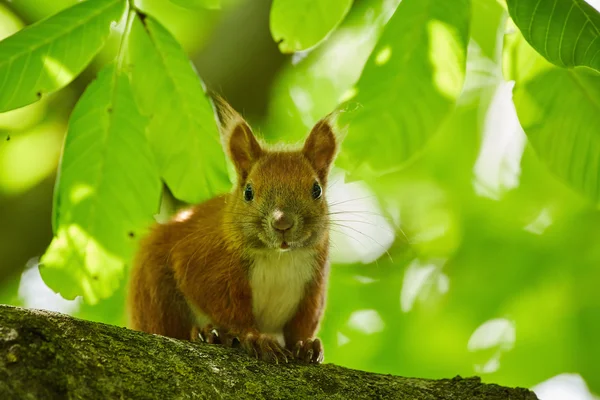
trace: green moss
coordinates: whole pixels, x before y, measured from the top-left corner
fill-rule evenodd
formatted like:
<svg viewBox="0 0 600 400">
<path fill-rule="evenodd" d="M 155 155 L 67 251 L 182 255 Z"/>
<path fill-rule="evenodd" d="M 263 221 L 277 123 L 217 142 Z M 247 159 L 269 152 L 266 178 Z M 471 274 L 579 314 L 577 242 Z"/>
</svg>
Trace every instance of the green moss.
<svg viewBox="0 0 600 400">
<path fill-rule="evenodd" d="M 495 400 L 509 398 L 516 400 L 537 398 L 529 391 L 482 384 L 479 379 L 419 380 L 345 369 L 334 365 L 309 366 L 296 363 L 273 365 L 249 358 L 239 350 L 210 345 L 175 340 L 155 335 L 150 335 L 112 326 L 74 319 L 63 315 L 0 306 L 0 398 L 39 399 L 106 399 L 110 398 L 147 399 L 195 398 L 202 399 L 309 399 L 320 398 L 343 399 L 367 399 L 378 398 L 427 400 L 450 398 Z"/>
</svg>

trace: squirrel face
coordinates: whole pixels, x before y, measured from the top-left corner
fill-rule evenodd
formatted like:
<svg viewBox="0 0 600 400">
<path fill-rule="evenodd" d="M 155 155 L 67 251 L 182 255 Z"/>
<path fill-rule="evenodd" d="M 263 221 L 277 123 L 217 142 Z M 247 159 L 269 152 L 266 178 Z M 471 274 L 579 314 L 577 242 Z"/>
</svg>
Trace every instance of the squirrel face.
<svg viewBox="0 0 600 400">
<path fill-rule="evenodd" d="M 225 224 L 230 234 L 240 240 L 245 248 L 256 251 L 267 250 L 285 251 L 299 249 L 311 249 L 318 245 L 326 236 L 329 224 L 329 217 L 325 194 L 328 173 L 337 149 L 336 138 L 328 121 L 324 120 L 319 121 L 312 130 L 302 149 L 285 151 L 271 150 L 259 144 L 247 123 L 237 116 L 232 128 L 226 131 L 225 143 L 230 157 L 236 169 L 238 182 L 228 203 L 229 213 Z"/>
</svg>

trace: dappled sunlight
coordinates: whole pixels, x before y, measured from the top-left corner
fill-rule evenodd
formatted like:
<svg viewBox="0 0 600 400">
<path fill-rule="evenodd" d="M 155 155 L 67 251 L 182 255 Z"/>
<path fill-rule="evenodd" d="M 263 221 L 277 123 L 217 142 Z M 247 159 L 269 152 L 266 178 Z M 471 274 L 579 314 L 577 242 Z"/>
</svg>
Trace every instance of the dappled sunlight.
<svg viewBox="0 0 600 400">
<path fill-rule="evenodd" d="M 489 373 L 496 372 L 500 367 L 500 358 L 504 353 L 513 349 L 516 338 L 516 328 L 514 322 L 504 318 L 497 318 L 485 322 L 476 329 L 471 336 L 468 342 L 467 347 L 470 352 L 477 353 L 485 355 L 485 360 L 474 365 L 476 373 Z"/>
<path fill-rule="evenodd" d="M 503 82 L 502 72 L 499 65 L 485 55 L 480 46 L 473 38 L 468 42 L 468 48 L 466 66 L 466 74 L 461 95 L 458 99 L 458 104 L 468 104 L 481 101 L 482 89 L 491 90 L 500 83 Z"/>
<path fill-rule="evenodd" d="M 367 335 L 369 335 L 383 331 L 385 324 L 378 312 L 376 310 L 369 309 L 365 310 L 359 310 L 352 313 L 348 321 L 347 325 L 351 328 L 355 330 L 359 331 Z"/>
<path fill-rule="evenodd" d="M 355 274 L 354 279 L 362 284 L 370 284 L 376 282 L 377 282 L 377 280 L 370 277 L 358 275 L 356 275 Z"/>
<path fill-rule="evenodd" d="M 337 343 L 338 347 L 340 347 L 350 342 L 350 338 L 349 338 L 342 333 L 338 331 L 337 336 Z"/>
<path fill-rule="evenodd" d="M 23 28 L 24 24 L 17 16 L 4 5 L 0 3 L 0 40 L 1 40 L 13 34 Z"/>
<path fill-rule="evenodd" d="M 340 103 L 343 103 L 348 101 L 355 97 L 358 93 L 358 88 L 354 87 L 352 87 L 344 92 L 341 96 L 339 100 Z"/>
<path fill-rule="evenodd" d="M 28 129 L 39 123 L 46 114 L 47 104 L 47 97 L 41 98 L 41 100 L 23 107 L 6 112 L 0 113 L 0 130 L 17 131 Z"/>
<path fill-rule="evenodd" d="M 289 88 L 289 94 L 296 107 L 300 113 L 303 123 L 308 126 L 313 123 L 312 116 L 311 117 L 315 105 L 310 92 L 304 88 L 300 86 L 293 86 Z"/>
<path fill-rule="evenodd" d="M 529 232 L 539 235 L 543 234 L 548 227 L 552 225 L 553 220 L 550 208 L 547 207 L 542 209 L 536 217 L 527 225 L 523 229 Z"/>
<path fill-rule="evenodd" d="M 409 243 L 421 254 L 426 254 L 430 257 L 446 258 L 450 255 L 460 246 L 462 239 L 460 216 L 455 208 L 451 203 L 448 195 L 443 188 L 431 181 L 422 180 L 403 187 L 402 194 L 402 215 L 404 215 L 404 226 Z"/>
<path fill-rule="evenodd" d="M 461 51 L 461 41 L 458 36 L 459 34 L 453 27 L 443 22 L 436 20 L 431 20 L 427 26 L 429 37 L 429 58 L 433 71 L 433 81 L 441 94 L 452 100 L 461 93 L 464 77 L 464 73 L 461 69 L 461 63 L 457 58 Z"/>
<path fill-rule="evenodd" d="M 331 232 L 332 247 L 331 252 L 332 261 L 338 263 L 352 263 L 356 262 L 369 263 L 376 260 L 388 251 L 395 239 L 395 233 L 394 229 L 385 217 L 375 195 L 365 183 L 361 182 L 344 183 L 344 173 L 338 172 L 331 176 L 327 195 L 330 206 Z"/>
<path fill-rule="evenodd" d="M 533 387 L 532 389 L 540 400 L 599 400 L 600 398 L 591 393 L 584 379 L 579 374 L 565 373 L 553 377 Z"/>
<path fill-rule="evenodd" d="M 305 133 L 305 129 L 313 126 L 316 121 L 334 109 L 342 101 L 350 100 L 358 92 L 353 87 L 358 80 L 384 26 L 394 12 L 400 0 L 383 0 L 372 5 L 364 4 L 358 6 L 360 11 L 349 20 L 344 22 L 326 41 L 310 51 L 299 52 L 293 55 L 290 63 L 281 73 L 274 84 L 266 125 L 270 127 L 268 131 L 279 132 L 279 139 L 284 135 L 298 140 Z M 357 14 L 362 22 L 357 24 Z"/>
<path fill-rule="evenodd" d="M 56 86 L 61 87 L 66 85 L 74 79 L 75 75 L 63 64 L 59 61 L 50 56 L 44 56 L 43 61 L 44 67 L 46 71 L 48 76 L 54 81 Z"/>
<path fill-rule="evenodd" d="M 81 292 L 86 303 L 93 305 L 103 298 L 112 294 L 119 285 L 124 273 L 124 266 L 122 260 L 105 249 L 100 243 L 77 224 L 71 224 L 60 228 L 47 251 L 42 258 L 41 264 L 43 265 L 42 275 L 44 279 L 50 286 L 65 287 L 65 280 L 74 279 L 78 287 L 73 287 L 69 290 L 76 293 Z M 59 286 L 56 281 L 62 281 Z M 68 293 L 64 297 L 70 297 Z"/>
<path fill-rule="evenodd" d="M 33 308 L 59 312 L 68 314 L 72 314 L 78 311 L 82 299 L 78 296 L 75 300 L 66 300 L 61 295 L 56 293 L 46 285 L 41 276 L 39 270 L 39 261 L 37 257 L 29 260 L 26 267 L 21 276 L 18 291 L 19 298 L 23 301 L 23 305 L 28 308 Z"/>
<path fill-rule="evenodd" d="M 3 142 L 0 148 L 0 193 L 15 195 L 25 192 L 35 186 L 54 172 L 59 160 L 64 126 L 59 123 L 48 122 L 37 126 L 28 131 L 0 138 Z"/>
<path fill-rule="evenodd" d="M 375 64 L 380 66 L 383 65 L 389 61 L 391 57 L 392 53 L 392 49 L 390 45 L 387 45 L 378 52 L 375 57 Z"/>
<path fill-rule="evenodd" d="M 81 183 L 75 183 L 69 193 L 69 199 L 72 206 L 74 206 L 93 195 L 95 192 L 94 188 L 89 185 Z"/>
<path fill-rule="evenodd" d="M 506 191 L 515 188 L 519 185 L 521 170 L 521 160 L 526 143 L 526 138 L 520 126 L 512 99 L 512 89 L 515 82 L 504 82 L 498 86 L 485 118 L 482 143 L 478 157 L 474 167 L 474 179 L 473 183 L 476 193 L 481 196 L 499 200 Z"/>
<path fill-rule="evenodd" d="M 350 63 L 360 62 L 361 59 L 366 59 L 374 46 L 376 41 L 376 37 L 374 30 L 370 27 L 365 26 L 361 29 L 341 29 L 337 34 L 328 44 L 328 50 L 322 53 L 322 57 L 316 60 L 310 70 L 316 77 L 325 78 L 333 82 L 335 86 L 341 86 L 341 82 L 356 81 L 360 75 L 360 71 L 354 71 L 345 67 Z"/>
<path fill-rule="evenodd" d="M 442 270 L 445 260 L 434 260 L 427 262 L 422 262 L 416 258 L 408 267 L 405 273 L 402 285 L 400 299 L 401 310 L 405 313 L 411 311 L 417 300 L 424 302 L 438 297 L 447 293 L 449 289 L 450 282 L 448 277 Z"/>
</svg>

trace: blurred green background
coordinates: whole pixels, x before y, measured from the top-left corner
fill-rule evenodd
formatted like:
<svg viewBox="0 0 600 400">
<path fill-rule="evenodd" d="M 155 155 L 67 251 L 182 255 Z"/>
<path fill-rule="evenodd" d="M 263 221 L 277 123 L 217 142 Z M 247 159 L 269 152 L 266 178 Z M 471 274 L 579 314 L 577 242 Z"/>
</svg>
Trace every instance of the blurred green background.
<svg viewBox="0 0 600 400">
<path fill-rule="evenodd" d="M 600 214 L 596 206 L 557 180 L 536 157 L 519 125 L 511 99 L 512 84 L 503 80 L 500 57 L 506 12 L 496 0 L 474 0 L 466 82 L 455 111 L 419 158 L 403 169 L 371 182 L 345 182 L 343 172 L 336 168 L 328 197 L 339 217 L 333 224 L 333 262 L 327 309 L 320 333 L 326 347 L 326 362 L 369 371 L 432 378 L 479 375 L 486 381 L 512 386 L 535 387 L 540 398 L 593 399 L 591 392 L 600 393 Z M 333 109 L 339 98 L 355 82 L 397 0 L 356 0 L 340 28 L 313 51 L 283 56 L 269 33 L 270 0 L 224 0 L 221 9 L 191 11 L 162 0 L 146 0 L 139 3 L 167 26 L 185 48 L 207 86 L 223 95 L 268 141 L 298 141 L 319 118 Z M 36 265 L 52 238 L 51 222 L 52 192 L 69 114 L 82 92 L 101 66 L 113 55 L 119 39 L 115 32 L 106 47 L 80 77 L 63 90 L 32 105 L 0 115 L 0 303 L 57 310 L 91 320 L 124 325 L 125 280 L 115 295 L 92 306 L 78 300 L 66 302 L 44 285 Z M 15 0 L 0 4 L 0 38 L 75 3 L 75 0 Z"/>
</svg>

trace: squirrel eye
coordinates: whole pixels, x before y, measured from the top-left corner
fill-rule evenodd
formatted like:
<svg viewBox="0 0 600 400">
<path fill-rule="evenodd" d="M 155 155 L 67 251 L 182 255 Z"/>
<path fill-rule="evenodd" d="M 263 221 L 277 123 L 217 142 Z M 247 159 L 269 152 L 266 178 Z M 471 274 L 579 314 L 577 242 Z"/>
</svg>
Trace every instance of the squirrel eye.
<svg viewBox="0 0 600 400">
<path fill-rule="evenodd" d="M 316 200 L 320 198 L 322 194 L 322 189 L 318 182 L 316 182 L 313 184 L 312 191 L 312 198 Z"/>
<path fill-rule="evenodd" d="M 253 200 L 254 196 L 253 190 L 251 184 L 247 184 L 244 190 L 243 194 L 246 201 L 250 201 Z"/>
</svg>

